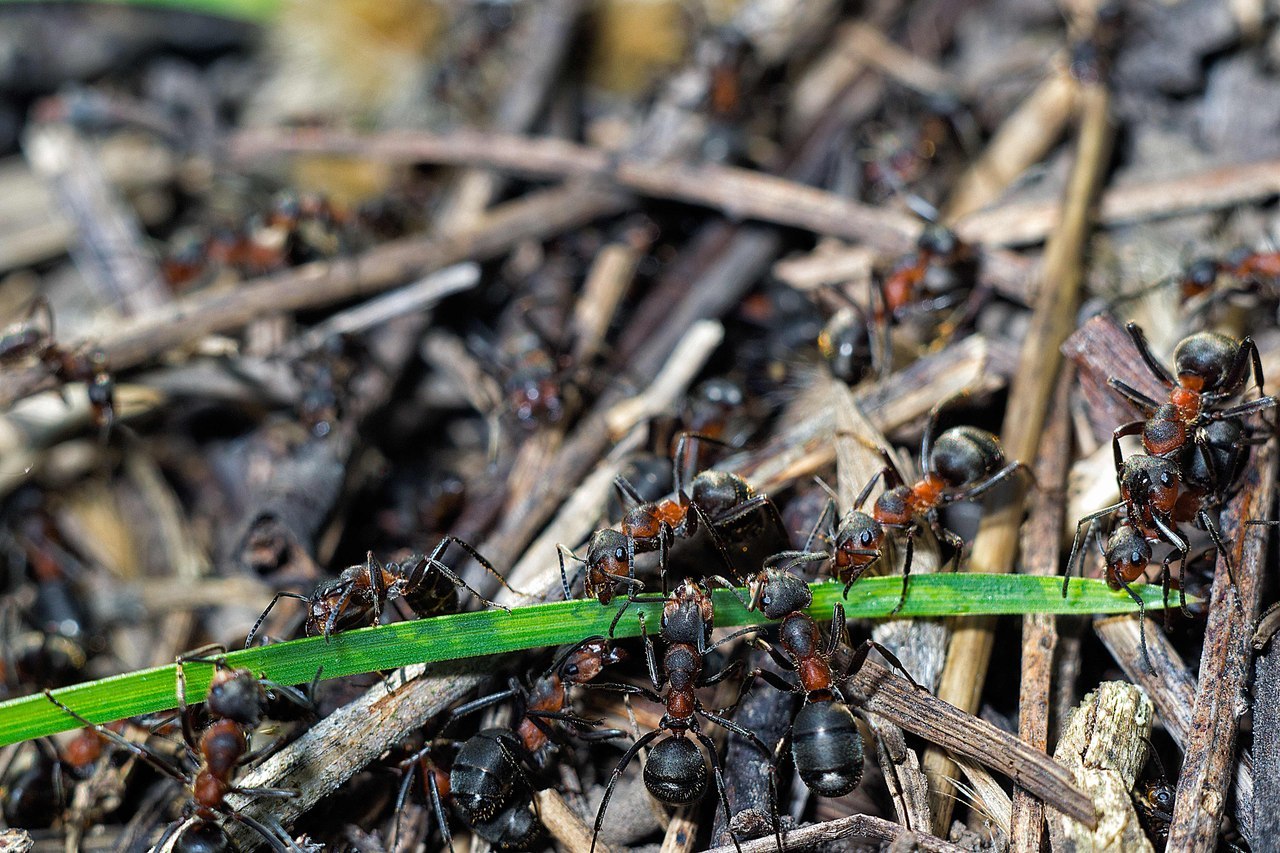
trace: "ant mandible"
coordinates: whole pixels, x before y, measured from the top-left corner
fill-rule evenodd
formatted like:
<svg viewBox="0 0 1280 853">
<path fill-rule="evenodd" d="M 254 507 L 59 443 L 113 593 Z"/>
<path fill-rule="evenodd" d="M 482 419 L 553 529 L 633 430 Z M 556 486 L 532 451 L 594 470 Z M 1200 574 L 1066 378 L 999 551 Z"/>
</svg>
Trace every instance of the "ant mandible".
<svg viewBox="0 0 1280 853">
<path fill-rule="evenodd" d="M 374 624 L 389 601 L 402 597 L 416 616 L 423 618 L 456 611 L 458 607 L 457 590 L 464 589 L 487 605 L 509 611 L 508 607 L 490 600 L 469 585 L 441 561 L 449 545 L 455 543 L 499 580 L 506 589 L 520 596 L 489 561 L 471 545 L 453 536 L 444 536 L 429 556 L 421 556 L 414 562 L 383 564 L 369 551 L 365 563 L 348 567 L 336 578 L 319 584 L 310 596 L 286 591 L 278 592 L 254 624 L 246 640 L 246 649 L 250 646 L 263 622 L 280 599 L 293 598 L 307 603 L 306 631 L 310 635 L 322 634 L 327 640 L 334 632 Z"/>
</svg>

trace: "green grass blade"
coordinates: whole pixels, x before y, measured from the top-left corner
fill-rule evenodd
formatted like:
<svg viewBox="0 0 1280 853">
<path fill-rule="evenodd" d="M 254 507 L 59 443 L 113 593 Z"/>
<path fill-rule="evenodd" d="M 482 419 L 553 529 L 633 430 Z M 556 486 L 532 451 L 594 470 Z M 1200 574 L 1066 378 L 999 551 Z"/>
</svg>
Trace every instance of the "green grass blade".
<svg viewBox="0 0 1280 853">
<path fill-rule="evenodd" d="M 254 23 L 266 23 L 277 17 L 282 0 L 93 0 L 99 5 L 116 5 L 163 8 L 183 12 L 201 14 Z M 48 4 L 51 0 L 0 0 L 0 5 L 36 5 L 42 2 Z"/>
<path fill-rule="evenodd" d="M 320 636 L 226 654 L 228 664 L 250 669 L 282 684 L 308 683 L 322 666 L 325 679 L 421 663 L 436 663 L 576 642 L 585 637 L 606 633 L 620 602 L 604 607 L 590 600 L 559 602 L 518 608 L 511 613 L 493 610 L 438 617 L 345 632 L 326 641 Z M 1061 578 L 1019 575 L 933 574 L 913 576 L 901 617 L 928 617 L 1041 613 L 1085 615 L 1135 612 L 1136 606 L 1127 593 L 1112 591 L 1100 580 L 1072 580 L 1066 597 L 1061 596 Z M 58 699 L 94 723 L 176 708 L 176 666 L 170 665 L 121 675 L 53 691 Z M 0 703 L 0 746 L 78 727 L 78 723 L 40 694 Z M 886 617 L 897 603 L 902 583 L 900 576 L 859 579 L 844 604 L 848 618 Z M 721 590 L 715 596 L 717 626 L 739 626 L 763 622 L 760 614 L 747 611 L 732 593 Z M 658 626 L 662 602 L 655 596 L 643 596 L 617 624 L 616 637 L 638 636 L 640 623 L 630 612 L 644 612 L 649 626 Z M 809 613 L 819 620 L 830 619 L 834 604 L 841 600 L 842 584 L 828 581 L 811 585 L 815 598 Z M 195 703 L 205 695 L 213 668 L 208 663 L 194 662 L 184 665 L 188 700 Z M 1162 609 L 1161 589 L 1153 584 L 1133 587 L 1150 610 Z"/>
</svg>

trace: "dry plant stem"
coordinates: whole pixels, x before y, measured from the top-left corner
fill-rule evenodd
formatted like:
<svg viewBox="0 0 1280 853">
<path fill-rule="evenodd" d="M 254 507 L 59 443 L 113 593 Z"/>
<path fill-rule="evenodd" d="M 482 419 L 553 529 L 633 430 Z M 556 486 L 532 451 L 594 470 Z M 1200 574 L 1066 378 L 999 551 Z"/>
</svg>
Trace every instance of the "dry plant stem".
<svg viewBox="0 0 1280 853">
<path fill-rule="evenodd" d="M 571 356 L 573 364 L 586 365 L 600 352 L 607 332 L 622 297 L 632 283 L 641 254 L 636 247 L 623 243 L 612 243 L 602 248 L 594 260 L 583 286 L 583 293 L 574 306 L 573 327 L 575 335 Z"/>
<path fill-rule="evenodd" d="M 1152 699 L 1166 730 L 1177 745 L 1184 751 L 1191 738 L 1191 716 L 1197 690 L 1196 679 L 1158 625 L 1148 619 L 1146 626 L 1146 644 L 1154 672 L 1148 671 L 1143 661 L 1141 638 L 1136 617 L 1126 616 L 1100 619 L 1095 622 L 1095 631 L 1132 682 L 1143 688 Z M 1266 803 L 1275 801 L 1255 796 L 1254 760 L 1248 752 L 1242 751 L 1234 770 L 1233 813 L 1240 833 L 1252 844 L 1255 836 L 1261 837 L 1254 809 L 1254 802 Z M 1256 749 L 1260 741 L 1258 719 L 1259 707 L 1255 704 L 1254 744 Z M 1262 686 L 1255 679 L 1255 692 Z M 1265 807 L 1261 810 L 1269 814 L 1274 811 Z"/>
<path fill-rule="evenodd" d="M 120 327 L 105 330 L 94 341 L 116 371 L 131 367 L 169 350 L 189 345 L 209 334 L 231 332 L 264 315 L 322 307 L 339 301 L 377 293 L 429 272 L 466 260 L 486 260 L 501 254 L 523 240 L 546 238 L 623 209 L 628 203 L 624 197 L 579 185 L 537 192 L 495 208 L 475 229 L 457 235 L 392 241 L 348 260 L 307 264 L 279 274 L 249 281 L 232 291 L 199 294 L 176 301 Z M 6 406 L 48 381 L 44 370 L 8 371 L 0 377 L 0 406 Z"/>
<path fill-rule="evenodd" d="M 1246 811 L 1252 820 L 1253 835 L 1245 835 L 1252 842 L 1253 837 L 1273 839 L 1280 837 L 1280 809 L 1275 809 L 1275 803 L 1280 802 L 1280 644 L 1273 640 L 1267 648 L 1259 654 L 1255 663 L 1253 721 L 1253 750 L 1260 770 L 1256 778 L 1256 795 Z M 1238 772 L 1236 783 L 1237 821 L 1242 810 Z"/>
<path fill-rule="evenodd" d="M 930 62 L 890 41 L 882 30 L 865 22 L 855 21 L 842 28 L 842 36 L 848 40 L 848 48 L 870 66 L 878 70 L 899 83 L 920 93 L 938 96 L 955 96 L 958 84 L 952 77 Z"/>
<path fill-rule="evenodd" d="M 995 201 L 1002 192 L 1028 168 L 1041 160 L 1059 140 L 1070 118 L 1080 85 L 1063 69 L 1052 71 L 1014 112 L 1006 118 L 983 152 L 959 179 L 944 212 L 946 221 L 955 222 Z M 966 221 L 964 226 L 976 233 L 981 233 Z M 971 231 L 965 230 L 967 239 Z"/>
<path fill-rule="evenodd" d="M 155 259 L 147 249 L 141 225 L 131 209 L 108 182 L 94 153 L 69 125 L 35 125 L 27 135 L 24 148 L 34 171 L 50 184 L 63 212 L 72 223 L 76 237 L 72 245 L 72 255 L 81 274 L 103 304 L 122 316 L 143 315 L 169 302 L 171 298 Z"/>
<path fill-rule="evenodd" d="M 967 779 L 971 790 L 979 806 L 979 814 L 993 823 L 1003 833 L 1007 836 L 1011 833 L 1012 809 L 1012 800 L 991 774 L 982 766 L 968 759 L 958 757 L 955 762 Z"/>
<path fill-rule="evenodd" d="M 1067 364 L 1061 370 L 1034 465 L 1037 487 L 1031 498 L 1031 507 L 1022 535 L 1022 572 L 1051 577 L 1059 572 L 1060 549 L 1052 543 L 1058 543 L 1065 517 L 1065 490 L 1071 452 L 1071 421 L 1068 415 L 1070 391 L 1073 384 L 1073 370 Z M 1057 636 L 1056 620 L 1052 615 L 1036 614 L 1023 617 L 1022 663 L 1019 699 L 1019 735 L 1023 741 L 1040 750 L 1047 750 L 1050 706 L 1050 690 Z M 1044 811 L 1041 803 L 1022 789 L 1014 789 L 1010 847 L 1023 853 L 1039 853 L 1043 839 Z"/>
<path fill-rule="evenodd" d="M 783 840 L 787 850 L 802 850 L 846 838 L 864 838 L 882 842 L 905 842 L 912 846 L 907 848 L 934 853 L 963 853 L 967 849 L 924 833 L 914 833 L 893 822 L 868 815 L 854 815 L 823 823 L 811 825 L 785 833 Z M 775 840 L 770 837 L 741 843 L 741 853 L 768 853 L 777 849 Z M 737 853 L 737 849 L 732 845 L 710 848 L 706 853 Z"/>
<path fill-rule="evenodd" d="M 543 824 L 551 835 L 570 853 L 586 853 L 591 847 L 592 831 L 574 811 L 569 807 L 560 793 L 552 788 L 536 792 L 535 797 L 539 813 Z M 612 853 L 611 849 L 601 840 L 597 840 L 595 849 L 604 853 Z"/>
<path fill-rule="evenodd" d="M 1090 793 L 1099 815 L 1096 826 L 1086 827 L 1061 815 L 1050 816 L 1050 836 L 1055 850 L 1138 851 L 1151 853 L 1152 848 L 1139 821 L 1130 794 L 1137 776 L 1146 762 L 1153 712 L 1151 700 L 1138 688 L 1126 682 L 1102 682 L 1095 691 L 1087 695 L 1075 711 L 1055 752 L 1055 759 L 1069 769 L 1076 781 Z"/>
<path fill-rule="evenodd" d="M 1070 774 L 1042 751 L 1031 748 L 1012 735 L 914 686 L 904 678 L 876 661 L 868 660 L 846 684 L 859 706 L 869 712 L 882 715 L 906 731 L 1001 773 L 1043 800 L 1048 806 L 1087 825 L 1095 823 L 1092 801 L 1071 782 Z"/>
<path fill-rule="evenodd" d="M 1192 736 L 1186 747 L 1168 843 L 1170 850 L 1192 851 L 1216 849 L 1219 825 L 1225 806 L 1234 758 L 1240 697 L 1247 683 L 1253 651 L 1252 642 L 1253 620 L 1257 613 L 1267 546 L 1264 528 L 1246 527 L 1245 520 L 1271 518 L 1276 476 L 1276 453 L 1273 443 L 1258 450 L 1240 493 L 1230 502 L 1220 518 L 1224 541 L 1230 543 L 1237 585 L 1232 588 L 1222 556 L 1217 563 L 1199 673 L 1199 686 L 1191 718 Z"/>
<path fill-rule="evenodd" d="M 1043 423 L 1061 359 L 1059 348 L 1072 329 L 1083 271 L 1082 260 L 1088 234 L 1091 207 L 1108 161 L 1113 133 L 1109 94 L 1103 86 L 1090 86 L 1081 92 L 1082 113 L 1075 162 L 1066 190 L 1062 219 L 1045 251 L 1044 283 L 1038 294 L 1016 373 L 1012 382 L 1001 436 L 1010 459 L 1032 460 L 1039 447 Z M 976 710 L 989 663 L 994 635 L 994 619 L 969 619 L 955 629 L 938 695 L 965 710 Z M 1017 554 L 1022 488 L 1000 489 L 988 500 L 970 560 L 970 570 L 1005 574 L 1011 570 Z M 925 755 L 925 768 L 933 784 L 934 830 L 942 833 L 949 826 L 954 801 L 949 780 L 956 772 L 946 755 L 932 749 Z"/>
<path fill-rule="evenodd" d="M 1272 197 L 1280 192 L 1280 161 L 1272 159 L 1252 163 L 1224 166 L 1180 176 L 1114 187 L 1103 193 L 1099 200 L 1097 219 L 1099 225 L 1108 227 L 1186 215 L 1199 212 L 1225 209 Z M 1060 213 L 1060 206 L 1052 202 L 1017 202 L 969 215 L 956 225 L 962 237 L 990 247 L 1034 244 L 1044 240 L 1052 231 Z"/>
</svg>

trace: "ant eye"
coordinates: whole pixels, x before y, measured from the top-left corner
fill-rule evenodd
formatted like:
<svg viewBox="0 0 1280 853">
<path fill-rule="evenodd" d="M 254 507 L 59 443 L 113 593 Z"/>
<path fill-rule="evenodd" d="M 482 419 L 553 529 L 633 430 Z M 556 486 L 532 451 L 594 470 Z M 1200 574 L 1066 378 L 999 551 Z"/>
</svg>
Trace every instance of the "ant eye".
<svg viewBox="0 0 1280 853">
<path fill-rule="evenodd" d="M 1162 472 L 1160 479 L 1161 485 L 1167 487 L 1173 485 L 1173 479 L 1171 475 L 1168 471 L 1164 471 L 1166 472 Z"/>
<path fill-rule="evenodd" d="M 1136 550 L 1131 553 L 1130 558 L 1130 562 L 1136 565 L 1144 562 L 1143 555 L 1140 551 Z"/>
<path fill-rule="evenodd" d="M 575 664 L 570 664 L 565 667 L 565 674 L 571 677 L 576 676 L 579 671 L 579 667 Z"/>
<path fill-rule="evenodd" d="M 619 561 L 623 561 L 626 557 L 626 550 L 620 547 L 615 550 L 614 555 L 614 559 Z"/>
<path fill-rule="evenodd" d="M 861 535 L 861 543 L 865 546 L 871 545 L 873 541 L 873 537 L 870 531 L 864 531 Z"/>
</svg>

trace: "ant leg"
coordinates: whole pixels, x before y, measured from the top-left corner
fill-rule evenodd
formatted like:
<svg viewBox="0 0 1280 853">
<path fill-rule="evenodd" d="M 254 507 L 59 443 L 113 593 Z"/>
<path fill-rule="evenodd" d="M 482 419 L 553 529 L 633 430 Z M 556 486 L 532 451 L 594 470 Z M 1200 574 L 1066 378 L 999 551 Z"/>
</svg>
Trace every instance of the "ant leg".
<svg viewBox="0 0 1280 853">
<path fill-rule="evenodd" d="M 185 785 L 190 781 L 180 772 L 167 764 L 145 747 L 130 740 L 104 726 L 93 723 L 70 708 L 52 695 L 51 690 L 45 689 L 44 694 L 47 699 L 77 721 L 81 726 L 94 729 L 97 733 L 139 758 L 162 774 Z"/>
<path fill-rule="evenodd" d="M 445 535 L 437 545 L 432 555 L 432 560 L 440 563 L 449 544 L 455 544 L 466 552 L 478 563 L 497 579 L 502 586 L 512 593 L 527 598 L 531 596 L 511 587 L 503 575 L 494 567 L 490 561 L 481 554 L 471 544 L 451 535 Z M 501 609 L 510 611 L 506 607 Z"/>
<path fill-rule="evenodd" d="M 661 734 L 662 730 L 654 730 L 637 739 L 624 754 L 612 772 L 608 782 L 595 820 L 590 853 L 594 852 L 607 808 L 618 780 L 629 764 L 639 752 L 643 748 Z"/>
<path fill-rule="evenodd" d="M 1082 528 L 1086 536 L 1091 532 L 1095 521 L 1110 514 L 1124 506 L 1123 502 L 1106 507 L 1088 515 L 1078 521 L 1071 551 L 1064 572 L 1064 577 L 1062 591 L 1062 597 L 1067 598 L 1068 586 L 1072 567 L 1080 550 L 1082 542 Z M 1080 571 L 1083 573 L 1083 564 Z"/>
<path fill-rule="evenodd" d="M 180 658 L 176 665 L 176 696 L 178 703 L 178 711 L 184 741 L 192 755 L 199 755 L 198 739 L 195 734 L 190 717 L 186 694 L 186 680 L 183 662 Z"/>
<path fill-rule="evenodd" d="M 278 853 L 295 853 L 297 846 L 290 837 L 287 844 L 282 841 L 281 837 L 265 825 L 250 816 L 235 811 L 229 810 L 224 812 L 232 819 L 249 827 L 265 841 L 269 847 Z"/>
<path fill-rule="evenodd" d="M 754 733 L 735 722 L 726 718 L 715 712 L 708 711 L 699 707 L 697 711 L 700 715 L 733 733 L 747 740 L 765 757 L 771 756 L 772 752 Z"/>
<path fill-rule="evenodd" d="M 511 609 L 484 596 L 468 584 L 448 566 L 431 558 L 427 558 L 438 571 L 451 583 L 457 588 L 466 590 L 486 605 L 510 613 Z M 517 592 L 516 595 L 525 595 Z M 507 589 L 512 589 L 507 585 Z"/>
<path fill-rule="evenodd" d="M 660 691 L 665 683 L 665 672 L 660 672 L 657 662 L 653 642 L 647 632 L 645 616 L 641 611 L 639 618 L 647 668 L 649 676 L 655 690 Z"/>
<path fill-rule="evenodd" d="M 1142 651 L 1142 657 L 1148 673 L 1154 674 L 1155 670 L 1150 658 L 1145 636 L 1145 602 L 1133 589 L 1129 583 L 1118 577 L 1116 579 L 1120 585 L 1130 596 L 1138 606 L 1138 615 L 1140 631 L 1140 643 Z"/>
<path fill-rule="evenodd" d="M 255 622 L 246 638 L 245 648 L 250 648 L 255 637 L 258 631 L 268 615 L 281 598 L 290 598 L 299 600 L 305 602 L 310 602 L 309 598 L 300 594 L 291 592 L 278 592 Z"/>
<path fill-rule="evenodd" d="M 697 522 L 704 525 L 722 561 L 724 567 L 730 575 L 739 576 L 728 548 L 723 539 L 702 510 L 696 503 L 690 503 L 689 508 Z M 751 511 L 762 505 L 761 501 L 769 501 L 766 496 L 758 496 L 738 505 L 735 509 L 720 520 L 719 524 L 726 524 L 736 520 Z M 785 528 L 779 520 L 778 530 L 785 536 Z M 775 516 L 778 511 L 774 508 Z"/>
<path fill-rule="evenodd" d="M 913 524 L 908 527 L 906 535 L 906 552 L 904 560 L 902 589 L 898 603 L 888 615 L 892 616 L 896 614 L 903 608 L 906 599 L 909 579 L 914 553 L 914 538 L 918 529 L 917 525 Z"/>
<path fill-rule="evenodd" d="M 1009 464 L 983 481 L 969 488 L 955 494 L 950 500 L 971 499 L 977 498 L 999 483 L 1013 475 L 1017 471 L 1021 470 L 1029 476 L 1034 486 L 1035 480 L 1030 468 L 1024 463 L 1020 461 L 1016 461 Z"/>
<path fill-rule="evenodd" d="M 874 649 L 878 652 L 911 683 L 914 688 L 928 692 L 926 688 L 919 684 L 895 654 L 881 643 L 873 640 L 866 640 L 858 647 L 854 651 L 850 658 L 850 662 L 843 677 L 844 681 L 851 678 L 859 671 L 864 664 L 871 650 Z"/>
<path fill-rule="evenodd" d="M 1277 398 L 1273 396 L 1266 396 L 1242 403 L 1217 411 L 1208 413 L 1206 417 L 1210 420 L 1222 420 L 1243 418 L 1255 413 L 1277 406 Z"/>
<path fill-rule="evenodd" d="M 829 499 L 806 540 L 803 550 L 807 552 L 812 550 L 812 546 L 815 539 L 823 528 L 824 522 L 827 522 L 827 530 L 832 530 L 835 522 L 837 510 L 837 505 L 835 499 Z"/>
<path fill-rule="evenodd" d="M 561 580 L 565 599 L 567 601 L 572 599 L 571 586 L 586 570 L 585 564 L 575 573 L 573 581 L 569 580 L 565 567 L 564 559 L 566 555 L 575 560 L 584 562 L 562 544 L 557 544 L 557 548 Z"/>
<path fill-rule="evenodd" d="M 737 851 L 741 853 L 741 847 L 731 827 L 733 817 L 728 800 L 724 782 L 721 764 L 717 754 L 715 742 L 707 735 L 693 728 L 693 734 L 708 752 L 713 771 L 716 788 L 720 803 L 724 811 L 726 822 L 726 830 L 729 834 Z"/>
<path fill-rule="evenodd" d="M 794 693 L 799 692 L 797 687 L 789 682 L 780 675 L 770 670 L 755 669 L 744 676 L 743 682 L 738 701 L 753 689 L 756 680 L 762 680 L 771 687 L 783 693 Z M 735 702 L 731 708 L 738 704 Z"/>
<path fill-rule="evenodd" d="M 781 668 L 789 672 L 795 672 L 797 668 L 797 664 L 791 660 L 788 653 L 784 651 L 780 651 L 777 647 L 760 638 L 756 638 L 752 644 L 758 649 L 767 652 L 775 663 Z"/>
<path fill-rule="evenodd" d="M 1251 374 L 1258 389 L 1261 394 L 1264 385 L 1263 366 L 1258 348 L 1252 337 L 1246 336 L 1241 341 L 1232 365 L 1227 374 L 1222 387 L 1226 389 L 1233 389 L 1243 382 Z M 1249 392 L 1246 386 L 1244 393 Z"/>
<path fill-rule="evenodd" d="M 1121 438 L 1141 434 L 1146 423 L 1145 419 L 1127 423 L 1118 427 L 1113 431 L 1112 440 L 1115 467 L 1118 471 L 1122 468 L 1124 460 L 1120 442 Z"/>
<path fill-rule="evenodd" d="M 735 661 L 717 672 L 699 679 L 698 686 L 712 686 L 718 684 L 728 678 L 736 676 L 743 668 L 741 661 Z M 740 689 L 738 698 L 735 701 L 729 708 L 735 708 L 737 704 L 745 693 L 745 690 Z"/>
<path fill-rule="evenodd" d="M 643 505 L 644 501 L 632 484 L 625 478 L 620 475 L 614 477 L 614 486 L 624 510 L 629 507 L 632 508 Z"/>
<path fill-rule="evenodd" d="M 372 551 L 368 551 L 366 556 L 365 571 L 368 578 L 376 612 L 376 617 L 380 617 L 383 609 L 388 600 L 388 588 L 386 582 L 386 569 Z M 420 561 L 410 573 L 410 577 L 420 576 L 426 561 Z"/>
<path fill-rule="evenodd" d="M 1231 586 L 1237 591 L 1235 598 L 1237 608 L 1243 608 L 1238 592 L 1238 585 L 1235 577 L 1229 550 L 1223 540 L 1218 526 L 1204 509 L 1200 509 L 1197 515 L 1197 522 L 1209 533 L 1210 537 L 1222 558 L 1226 568 Z M 1186 612 L 1185 596 L 1180 589 L 1182 609 Z M 1185 567 L 1185 554 L 1183 562 Z"/>
<path fill-rule="evenodd" d="M 826 651 L 828 659 L 835 654 L 842 640 L 848 642 L 848 627 L 844 609 L 842 604 L 837 602 L 833 608 L 833 614 L 829 633 L 828 646 Z"/>
<path fill-rule="evenodd" d="M 1190 618 L 1191 614 L 1186 606 L 1185 593 L 1183 589 L 1186 563 L 1190 550 L 1189 543 L 1177 530 L 1160 519 L 1154 518 L 1155 525 L 1161 534 L 1174 548 L 1180 561 L 1178 574 L 1179 582 L 1180 608 L 1185 616 Z M 1229 557 L 1226 557 L 1228 566 L 1228 573 L 1234 587 L 1234 577 L 1230 567 Z M 1220 538 L 1211 532 L 1211 537 L 1217 545 L 1221 542 Z M 1219 547 L 1219 552 L 1225 556 L 1227 552 L 1224 547 Z M 1199 515 L 1203 515 L 1202 509 Z M 1205 520 L 1209 517 L 1204 515 Z"/>
<path fill-rule="evenodd" d="M 1143 414 L 1149 416 L 1157 410 L 1160 404 L 1147 395 L 1121 380 L 1114 377 L 1108 377 L 1107 384 L 1114 390 L 1131 403 L 1141 410 Z"/>
<path fill-rule="evenodd" d="M 427 774 L 426 780 L 432 811 L 438 823 L 445 846 L 453 853 L 452 838 L 447 819 L 443 806 L 442 800 L 434 774 Z M 396 849 L 394 845 L 392 849 Z"/>
<path fill-rule="evenodd" d="M 1164 385 L 1171 388 L 1175 386 L 1176 382 L 1165 366 L 1155 357 L 1141 328 L 1134 322 L 1126 323 L 1126 329 L 1144 362 L 1153 376 Z"/>
<path fill-rule="evenodd" d="M 856 498 L 851 509 L 855 511 L 860 509 L 868 498 L 877 480 L 884 478 L 887 487 L 891 476 L 897 478 L 896 468 L 886 465 L 871 478 L 863 488 Z"/>
<path fill-rule="evenodd" d="M 335 632 L 339 615 L 344 611 L 354 592 L 354 585 L 348 585 L 340 595 L 336 606 L 332 609 L 322 628 L 322 633 L 327 644 L 330 640 L 331 635 Z M 373 623 L 377 624 L 381 616 L 381 609 L 379 605 L 373 614 Z"/>
<path fill-rule="evenodd" d="M 721 638 L 710 645 L 703 652 L 708 653 L 725 644 L 743 635 L 759 631 L 761 626 L 753 625 L 737 630 Z"/>
<path fill-rule="evenodd" d="M 453 722 L 462 717 L 514 698 L 519 695 L 519 691 L 512 689 L 508 689 L 472 701 L 456 707 L 448 715 L 444 724 L 440 729 L 443 733 Z"/>
</svg>

